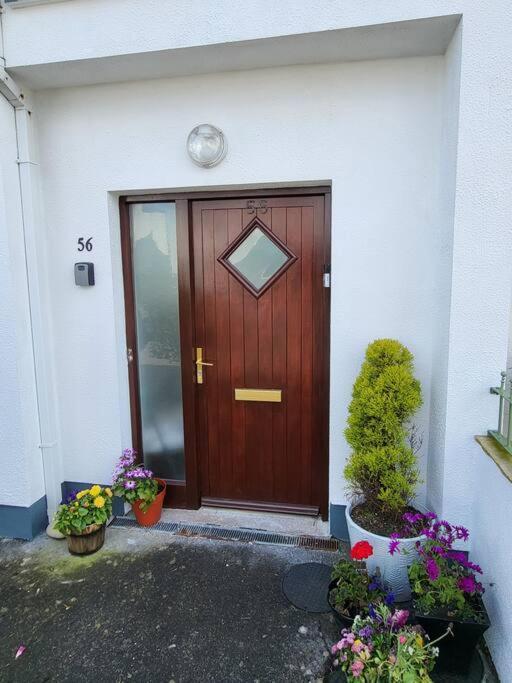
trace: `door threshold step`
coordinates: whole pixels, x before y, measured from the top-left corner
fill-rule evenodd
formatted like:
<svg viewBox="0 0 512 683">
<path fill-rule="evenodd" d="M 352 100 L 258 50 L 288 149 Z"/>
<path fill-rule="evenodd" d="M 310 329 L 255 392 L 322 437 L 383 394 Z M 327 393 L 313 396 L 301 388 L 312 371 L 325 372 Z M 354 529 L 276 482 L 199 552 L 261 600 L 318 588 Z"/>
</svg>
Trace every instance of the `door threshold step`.
<svg viewBox="0 0 512 683">
<path fill-rule="evenodd" d="M 169 533 L 173 535 L 189 537 L 195 536 L 218 540 L 277 545 L 293 546 L 311 550 L 319 550 L 335 552 L 341 549 L 340 541 L 333 538 L 304 535 L 292 535 L 262 530 L 235 527 L 229 528 L 211 524 L 193 524 L 174 522 L 159 522 L 151 527 L 145 527 L 139 526 L 136 520 L 124 517 L 116 517 L 110 527 L 119 528 L 131 528 L 138 527 L 145 531 L 155 531 Z"/>
</svg>

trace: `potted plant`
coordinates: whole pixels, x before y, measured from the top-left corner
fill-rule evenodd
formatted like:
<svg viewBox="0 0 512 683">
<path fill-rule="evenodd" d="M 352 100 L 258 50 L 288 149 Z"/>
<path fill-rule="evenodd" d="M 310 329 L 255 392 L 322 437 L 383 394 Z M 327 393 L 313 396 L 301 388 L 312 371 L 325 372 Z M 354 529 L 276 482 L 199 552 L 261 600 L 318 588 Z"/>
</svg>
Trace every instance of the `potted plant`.
<svg viewBox="0 0 512 683">
<path fill-rule="evenodd" d="M 105 526 L 112 513 L 112 490 L 107 487 L 103 488 L 96 484 L 90 488 L 70 494 L 61 504 L 56 512 L 54 524 L 55 528 L 66 536 L 69 553 L 76 555 L 88 555 L 94 553 L 103 546 L 105 535 Z"/>
<path fill-rule="evenodd" d="M 332 668 L 327 680 L 365 681 L 367 683 L 379 683 L 383 681 L 394 681 L 404 683 L 426 683 L 432 681 L 429 674 L 433 668 L 439 652 L 434 641 L 429 642 L 421 626 L 407 625 L 409 614 L 405 609 L 392 612 L 385 604 L 371 609 L 367 618 L 357 614 L 351 629 L 344 629 L 341 634 L 341 639 L 332 646 L 331 652 L 333 656 Z M 345 679 L 339 675 L 335 676 L 337 671 L 343 672 Z"/>
<path fill-rule="evenodd" d="M 420 533 L 427 538 L 417 549 L 417 553 L 408 571 L 412 589 L 413 607 L 417 622 L 423 626 L 431 638 L 435 638 L 446 629 L 447 624 L 453 624 L 453 638 L 447 639 L 438 662 L 439 670 L 463 674 L 467 673 L 477 643 L 490 624 L 482 598 L 484 590 L 479 577 L 482 573 L 481 567 L 469 560 L 466 553 L 453 548 L 455 543 L 467 542 L 470 532 L 464 527 L 439 520 L 434 513 L 420 514 L 405 514 L 406 531 Z M 397 553 L 400 549 L 400 541 L 392 540 L 389 553 Z"/>
<path fill-rule="evenodd" d="M 357 614 L 367 615 L 370 604 L 374 606 L 383 602 L 388 605 L 393 605 L 394 597 L 391 592 L 386 591 L 379 574 L 372 576 L 368 574 L 364 563 L 373 553 L 371 545 L 363 540 L 350 549 L 351 560 L 341 560 L 333 566 L 332 579 L 329 585 L 328 601 L 332 611 L 338 623 L 348 627 L 352 625 L 354 619 Z"/>
<path fill-rule="evenodd" d="M 373 548 L 373 555 L 367 563 L 368 571 L 373 575 L 379 566 L 383 580 L 391 587 L 397 601 L 407 600 L 411 595 L 407 577 L 407 566 L 413 559 L 412 552 L 418 539 L 414 538 L 403 541 L 411 547 L 411 555 L 388 555 L 390 535 L 396 528 L 404 512 L 410 508 L 419 479 L 419 471 L 416 454 L 421 444 L 415 427 L 410 425 L 410 419 L 422 404 L 420 382 L 413 376 L 413 356 L 400 342 L 390 339 L 379 339 L 368 346 L 362 367 L 354 385 L 345 435 L 352 451 L 345 467 L 344 472 L 352 503 L 345 511 L 351 546 L 361 540 L 368 540 Z"/>
<path fill-rule="evenodd" d="M 142 465 L 136 463 L 136 452 L 132 449 L 125 449 L 114 470 L 112 487 L 115 494 L 130 503 L 138 523 L 143 526 L 152 526 L 160 520 L 166 489 L 166 481 L 154 477 L 153 473 Z"/>
</svg>

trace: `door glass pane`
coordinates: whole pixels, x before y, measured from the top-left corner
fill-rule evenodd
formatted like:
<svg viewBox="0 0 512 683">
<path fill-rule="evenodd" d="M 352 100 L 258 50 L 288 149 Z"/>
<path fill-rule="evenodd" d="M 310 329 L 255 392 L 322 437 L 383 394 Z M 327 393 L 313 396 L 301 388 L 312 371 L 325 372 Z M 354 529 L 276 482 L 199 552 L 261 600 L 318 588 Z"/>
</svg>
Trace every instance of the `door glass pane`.
<svg viewBox="0 0 512 683">
<path fill-rule="evenodd" d="M 131 205 L 131 234 L 132 242 L 140 401 L 144 463 L 158 476 L 169 479 L 185 480 L 183 411 L 182 402 L 180 340 L 177 258 L 176 220 L 175 204 L 171 203 L 145 203 Z"/>
<path fill-rule="evenodd" d="M 278 245 L 263 232 L 260 228 L 256 227 L 227 258 L 230 264 L 239 271 L 242 275 L 257 291 L 261 289 L 269 279 L 273 277 L 289 258 Z"/>
</svg>

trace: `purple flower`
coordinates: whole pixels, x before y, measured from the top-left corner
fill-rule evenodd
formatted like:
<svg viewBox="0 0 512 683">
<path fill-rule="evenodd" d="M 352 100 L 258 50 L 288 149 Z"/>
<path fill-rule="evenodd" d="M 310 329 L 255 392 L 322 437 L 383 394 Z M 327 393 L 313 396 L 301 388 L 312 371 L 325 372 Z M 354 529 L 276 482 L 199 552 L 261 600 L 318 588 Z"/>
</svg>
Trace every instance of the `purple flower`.
<svg viewBox="0 0 512 683">
<path fill-rule="evenodd" d="M 374 591 L 379 589 L 380 587 L 379 583 L 375 582 L 377 581 L 371 581 L 373 582 L 369 583 L 368 588 L 370 591 Z"/>
<path fill-rule="evenodd" d="M 391 539 L 389 545 L 389 552 L 392 556 L 393 555 L 398 551 L 400 543 L 399 537 L 400 539 L 400 537 L 398 533 L 392 533 L 390 536 Z"/>
<path fill-rule="evenodd" d="M 474 577 L 470 576 L 466 576 L 459 579 L 458 584 L 459 589 L 466 593 L 473 594 L 476 589 L 476 583 Z"/>
<path fill-rule="evenodd" d="M 464 566 L 469 569 L 477 573 L 481 574 L 483 573 L 481 568 L 479 565 L 472 562 L 468 560 L 466 560 L 460 564 Z"/>
<path fill-rule="evenodd" d="M 442 557 L 446 556 L 446 550 L 441 546 L 437 545 L 433 545 L 430 549 L 431 552 L 439 555 Z"/>
<path fill-rule="evenodd" d="M 463 563 L 466 562 L 466 556 L 464 552 L 460 551 L 450 551 L 446 553 L 447 558 L 455 561 L 459 563 Z"/>
<path fill-rule="evenodd" d="M 70 493 L 65 496 L 61 503 L 62 504 L 68 504 L 75 501 L 77 493 L 78 493 L 78 489 L 73 489 Z"/>
<path fill-rule="evenodd" d="M 467 541 L 469 537 L 469 533 L 468 529 L 462 526 L 455 526 L 455 530 L 457 538 L 460 540 Z"/>
<path fill-rule="evenodd" d="M 428 558 L 425 564 L 426 570 L 430 581 L 434 581 L 438 579 L 440 572 L 439 567 L 433 558 Z"/>
<path fill-rule="evenodd" d="M 136 482 L 132 480 L 126 480 L 123 485 L 125 489 L 132 490 L 136 488 Z"/>
<path fill-rule="evenodd" d="M 384 601 L 387 606 L 391 606 L 394 604 L 395 600 L 395 596 L 393 592 L 390 592 L 385 595 Z"/>
<path fill-rule="evenodd" d="M 373 632 L 373 629 L 368 625 L 359 630 L 359 636 L 362 638 L 370 638 Z"/>
<path fill-rule="evenodd" d="M 372 604 L 370 603 L 368 607 L 369 616 L 373 619 L 377 618 L 377 614 Z"/>
</svg>

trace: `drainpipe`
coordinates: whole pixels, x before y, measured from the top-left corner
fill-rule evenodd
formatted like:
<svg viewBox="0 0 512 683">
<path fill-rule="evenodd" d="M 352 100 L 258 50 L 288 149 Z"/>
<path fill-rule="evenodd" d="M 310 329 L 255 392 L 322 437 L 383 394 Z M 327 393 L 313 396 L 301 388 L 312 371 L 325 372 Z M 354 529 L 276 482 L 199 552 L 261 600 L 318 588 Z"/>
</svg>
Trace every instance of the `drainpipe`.
<svg viewBox="0 0 512 683">
<path fill-rule="evenodd" d="M 21 202 L 21 211 L 30 315 L 35 386 L 36 393 L 41 453 L 48 515 L 51 520 L 61 499 L 62 470 L 59 441 L 57 437 L 56 394 L 53 376 L 51 339 L 50 304 L 46 267 L 46 247 L 40 211 L 38 184 L 39 165 L 32 158 L 30 111 L 22 90 L 0 65 L 0 92 L 14 108 L 18 174 Z"/>
</svg>

